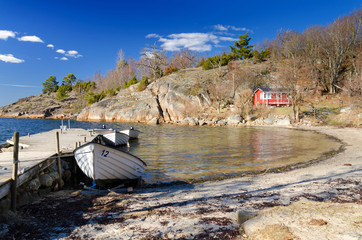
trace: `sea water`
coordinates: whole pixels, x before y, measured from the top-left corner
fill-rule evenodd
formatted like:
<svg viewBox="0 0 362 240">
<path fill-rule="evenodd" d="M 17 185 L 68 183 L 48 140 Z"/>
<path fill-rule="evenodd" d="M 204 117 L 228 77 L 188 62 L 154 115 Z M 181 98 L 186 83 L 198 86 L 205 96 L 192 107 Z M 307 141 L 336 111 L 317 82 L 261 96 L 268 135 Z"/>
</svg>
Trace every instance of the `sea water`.
<svg viewBox="0 0 362 240">
<path fill-rule="evenodd" d="M 147 169 L 143 177 L 147 183 L 154 183 L 180 180 L 183 181 L 228 175 L 235 175 L 252 171 L 264 171 L 268 169 L 311 160 L 319 157 L 326 152 L 337 150 L 341 145 L 338 141 L 325 135 L 309 131 L 301 131 L 283 128 L 265 127 L 246 127 L 242 128 L 232 127 L 205 127 L 166 125 L 151 125 L 127 123 L 81 122 L 64 120 L 62 124 L 75 128 L 81 128 L 85 129 L 100 128 L 103 124 L 107 127 L 119 130 L 126 129 L 132 126 L 142 132 L 137 140 L 130 142 L 129 146 L 120 147 L 120 150 L 129 152 L 139 157 L 147 163 Z M 61 120 L 31 119 L 0 119 L 0 143 L 12 137 L 14 132 L 18 131 L 21 136 L 38 133 L 60 128 Z"/>
</svg>

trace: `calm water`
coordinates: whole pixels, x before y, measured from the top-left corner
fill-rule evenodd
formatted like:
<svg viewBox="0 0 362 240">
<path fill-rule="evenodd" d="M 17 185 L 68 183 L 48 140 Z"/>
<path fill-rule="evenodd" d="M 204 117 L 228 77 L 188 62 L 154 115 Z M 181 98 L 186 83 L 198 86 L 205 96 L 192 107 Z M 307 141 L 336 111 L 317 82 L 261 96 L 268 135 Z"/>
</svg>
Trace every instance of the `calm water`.
<svg viewBox="0 0 362 240">
<path fill-rule="evenodd" d="M 120 148 L 139 157 L 148 164 L 144 179 L 149 183 L 200 178 L 211 176 L 219 176 L 225 174 L 236 174 L 250 171 L 259 170 L 286 165 L 297 162 L 312 160 L 325 152 L 338 149 L 341 144 L 334 140 L 314 132 L 275 128 L 197 127 L 164 125 L 152 126 L 142 124 L 85 122 L 70 121 L 71 127 L 88 129 L 93 128 L 98 128 L 105 123 L 109 128 L 124 129 L 133 126 L 142 132 L 138 141 L 131 142 L 130 146 Z M 14 131 L 19 131 L 21 137 L 29 132 L 32 134 L 57 128 L 61 125 L 61 120 L 27 119 L 0 119 L 0 143 L 12 137 Z M 69 124 L 65 120 L 63 124 Z"/>
</svg>

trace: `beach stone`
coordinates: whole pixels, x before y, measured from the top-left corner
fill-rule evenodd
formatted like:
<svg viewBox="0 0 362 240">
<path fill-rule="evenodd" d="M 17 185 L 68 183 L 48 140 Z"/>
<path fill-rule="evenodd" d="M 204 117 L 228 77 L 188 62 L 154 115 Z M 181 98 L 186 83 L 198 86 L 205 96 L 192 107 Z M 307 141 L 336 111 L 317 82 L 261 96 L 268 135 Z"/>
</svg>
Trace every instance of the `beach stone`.
<svg viewBox="0 0 362 240">
<path fill-rule="evenodd" d="M 274 118 L 269 116 L 265 119 L 264 118 L 264 123 L 270 125 L 274 124 Z"/>
<path fill-rule="evenodd" d="M 288 119 L 279 119 L 281 120 L 277 120 L 276 125 L 280 126 L 289 125 L 290 125 L 290 120 Z"/>
<path fill-rule="evenodd" d="M 27 185 L 26 189 L 30 191 L 37 191 L 41 185 L 39 178 L 35 178 L 33 179 L 27 183 Z"/>
<path fill-rule="evenodd" d="M 256 214 L 258 213 L 242 210 L 237 210 L 236 213 L 236 219 L 239 225 L 241 225 L 248 220 L 258 215 Z"/>
<path fill-rule="evenodd" d="M 148 124 L 153 125 L 158 125 L 159 123 L 159 119 L 157 118 L 152 118 L 148 123 Z"/>
<path fill-rule="evenodd" d="M 46 174 L 42 174 L 44 175 L 39 176 L 40 185 L 43 187 L 51 187 L 53 183 L 53 179 L 50 175 Z"/>
<path fill-rule="evenodd" d="M 241 116 L 238 114 L 234 114 L 230 115 L 227 119 L 227 123 L 230 125 L 236 125 L 242 121 L 243 120 Z"/>
<path fill-rule="evenodd" d="M 48 174 L 53 180 L 53 181 L 57 181 L 59 179 L 59 175 L 58 171 L 53 171 Z"/>
<path fill-rule="evenodd" d="M 199 120 L 199 126 L 201 126 L 206 125 L 206 124 L 205 120 L 201 119 L 203 120 Z"/>
<path fill-rule="evenodd" d="M 222 125 L 226 125 L 227 123 L 227 121 L 225 120 L 221 120 L 217 121 L 217 124 Z"/>
</svg>

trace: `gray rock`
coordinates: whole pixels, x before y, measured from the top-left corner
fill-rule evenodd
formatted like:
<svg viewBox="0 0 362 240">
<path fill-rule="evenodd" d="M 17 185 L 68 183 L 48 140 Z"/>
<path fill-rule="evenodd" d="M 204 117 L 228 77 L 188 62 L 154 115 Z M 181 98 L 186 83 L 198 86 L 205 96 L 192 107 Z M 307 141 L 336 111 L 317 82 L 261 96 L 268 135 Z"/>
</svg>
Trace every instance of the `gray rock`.
<svg viewBox="0 0 362 240">
<path fill-rule="evenodd" d="M 274 124 L 274 118 L 270 117 L 269 117 L 264 120 L 264 124 L 266 124 L 270 125 Z"/>
<path fill-rule="evenodd" d="M 247 120 L 245 121 L 254 121 L 257 117 L 257 115 L 255 114 L 248 114 L 245 119 Z"/>
<path fill-rule="evenodd" d="M 48 175 L 54 180 L 52 181 L 58 181 L 59 177 L 59 175 L 58 171 L 54 171 L 52 173 L 51 171 Z"/>
<path fill-rule="evenodd" d="M 53 181 L 56 179 L 53 179 L 50 175 L 46 174 L 42 174 L 44 175 L 39 176 L 40 185 L 43 187 L 51 187 L 53 183 Z"/>
<path fill-rule="evenodd" d="M 199 125 L 202 126 L 208 124 L 204 121 L 206 120 L 201 119 L 203 120 L 199 120 Z"/>
<path fill-rule="evenodd" d="M 227 119 L 227 123 L 230 125 L 236 125 L 241 122 L 242 122 L 243 119 L 242 118 L 239 114 L 234 114 L 230 115 Z"/>
<path fill-rule="evenodd" d="M 227 121 L 225 120 L 221 120 L 217 121 L 217 124 L 222 125 L 226 125 L 227 123 Z"/>
<path fill-rule="evenodd" d="M 157 118 L 152 118 L 148 123 L 148 124 L 153 125 L 158 125 L 159 123 L 159 119 Z"/>
<path fill-rule="evenodd" d="M 285 125 L 290 125 L 290 120 L 288 119 L 279 119 L 281 120 L 277 120 L 276 125 L 280 126 Z"/>
<path fill-rule="evenodd" d="M 183 125 L 187 125 L 194 126 L 198 125 L 199 123 L 198 119 L 192 118 L 193 117 L 188 117 L 186 118 L 180 121 L 182 122 L 179 122 Z"/>
<path fill-rule="evenodd" d="M 34 178 L 36 179 L 33 179 L 27 183 L 27 190 L 33 191 L 37 191 L 41 185 L 39 178 Z"/>
<path fill-rule="evenodd" d="M 237 210 L 236 213 L 236 219 L 239 225 L 243 224 L 243 223 L 252 218 L 258 215 L 256 214 L 258 213 L 242 210 Z"/>
</svg>

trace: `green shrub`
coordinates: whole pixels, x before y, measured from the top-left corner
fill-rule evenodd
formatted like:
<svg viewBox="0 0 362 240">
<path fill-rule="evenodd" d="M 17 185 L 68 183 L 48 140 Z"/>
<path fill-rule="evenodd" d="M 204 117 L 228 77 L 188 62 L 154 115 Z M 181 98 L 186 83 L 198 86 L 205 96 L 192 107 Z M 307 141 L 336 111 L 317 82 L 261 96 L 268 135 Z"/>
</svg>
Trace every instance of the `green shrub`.
<svg viewBox="0 0 362 240">
<path fill-rule="evenodd" d="M 111 97 L 116 95 L 116 91 L 112 88 L 111 89 L 107 89 L 105 92 L 105 94 Z"/>
<path fill-rule="evenodd" d="M 104 91 L 100 92 L 101 93 L 96 94 L 91 91 L 86 95 L 86 99 L 88 100 L 88 105 L 90 105 L 94 103 L 98 102 L 103 99 L 106 95 Z"/>
<path fill-rule="evenodd" d="M 149 83 L 148 81 L 148 77 L 143 77 L 142 81 L 139 83 L 138 87 L 138 91 L 143 91 L 147 87 Z"/>
<path fill-rule="evenodd" d="M 134 84 L 138 83 L 137 78 L 136 80 L 136 76 L 135 76 L 129 81 L 124 83 L 124 87 L 125 89 L 129 87 Z"/>
</svg>

